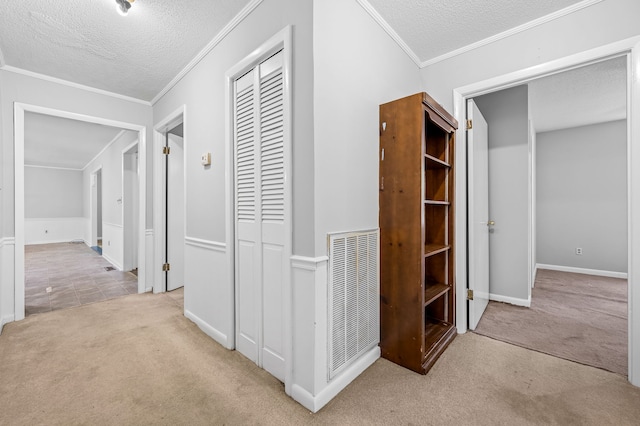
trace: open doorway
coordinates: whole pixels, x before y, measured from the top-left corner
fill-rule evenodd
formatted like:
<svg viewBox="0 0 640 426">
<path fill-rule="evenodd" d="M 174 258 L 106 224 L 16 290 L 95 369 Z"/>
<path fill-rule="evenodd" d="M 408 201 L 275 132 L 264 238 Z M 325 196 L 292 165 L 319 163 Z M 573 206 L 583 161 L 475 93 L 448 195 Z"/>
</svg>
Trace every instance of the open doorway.
<svg viewBox="0 0 640 426">
<path fill-rule="evenodd" d="M 24 318 L 25 314 L 38 313 L 89 303 L 138 292 L 144 287 L 144 280 L 123 270 L 123 233 L 122 216 L 123 198 L 122 185 L 117 185 L 123 174 L 119 153 L 123 146 L 131 144 L 135 140 L 143 140 L 143 127 L 22 104 L 15 104 L 16 133 L 15 138 L 15 218 L 16 222 L 15 297 L 16 321 Z M 138 181 L 138 217 L 138 238 L 142 235 L 140 222 L 144 217 L 140 201 L 144 196 L 143 182 Z M 144 247 L 139 247 L 138 257 L 144 258 Z M 98 240 L 102 240 L 102 252 L 91 248 L 101 249 Z"/>
<path fill-rule="evenodd" d="M 475 332 L 511 343 L 622 374 L 627 375 L 627 270 L 628 266 L 627 199 L 627 58 L 622 56 L 473 98 L 489 122 L 489 218 L 485 231 L 489 236 L 489 305 Z M 470 240 L 469 251 L 470 265 L 478 257 Z M 472 289 L 478 279 L 470 269 L 469 284 Z M 469 234 L 474 228 L 473 214 L 470 210 Z M 469 146 L 469 163 L 474 161 L 473 147 Z M 469 191 L 476 186 L 470 173 Z M 477 328 L 470 314 L 469 329 Z M 470 313 L 477 301 L 471 300 Z"/>
<path fill-rule="evenodd" d="M 184 191 L 185 187 L 184 152 L 184 125 L 180 123 L 168 131 L 165 135 L 165 211 L 165 243 L 164 252 L 165 256 L 166 274 L 165 283 L 167 291 L 172 291 L 184 287 L 184 255 L 185 233 L 185 196 Z"/>
<path fill-rule="evenodd" d="M 155 189 L 154 194 L 154 221 L 157 231 L 155 242 L 155 250 L 154 267 L 159 273 L 160 279 L 156 280 L 153 289 L 154 293 L 171 292 L 171 297 L 184 307 L 185 277 L 184 255 L 186 235 L 185 213 L 186 205 L 185 191 L 186 185 L 185 177 L 186 125 L 184 108 L 180 108 L 155 126 L 154 139 L 154 162 L 156 166 L 154 170 Z"/>
<path fill-rule="evenodd" d="M 123 231 L 123 270 L 132 272 L 137 277 L 138 265 L 138 249 L 139 241 L 137 237 L 139 234 L 139 225 L 138 221 L 139 213 L 139 170 L 138 141 L 136 141 L 122 150 L 122 209 Z"/>
</svg>

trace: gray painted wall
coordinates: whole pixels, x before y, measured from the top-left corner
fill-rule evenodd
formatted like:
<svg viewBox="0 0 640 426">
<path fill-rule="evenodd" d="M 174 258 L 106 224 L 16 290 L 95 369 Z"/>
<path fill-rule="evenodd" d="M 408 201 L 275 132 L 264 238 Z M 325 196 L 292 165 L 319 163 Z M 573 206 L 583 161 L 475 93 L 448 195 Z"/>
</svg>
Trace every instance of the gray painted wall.
<svg viewBox="0 0 640 426">
<path fill-rule="evenodd" d="M 619 272 L 627 272 L 627 237 L 626 120 L 611 122 L 537 134 L 537 260 L 539 264 L 544 264 Z M 583 255 L 574 254 L 577 247 L 583 248 Z"/>
<path fill-rule="evenodd" d="M 487 121 L 489 130 L 489 218 L 495 221 L 494 231 L 490 235 L 490 293 L 498 296 L 527 300 L 529 293 L 528 266 L 528 223 L 529 201 L 528 184 L 529 180 L 528 133 L 528 86 L 519 86 L 494 93 L 474 98 L 478 107 Z"/>
<path fill-rule="evenodd" d="M 33 167 L 26 166 L 24 170 L 25 194 L 25 218 L 60 218 L 83 217 L 82 171 Z"/>
</svg>

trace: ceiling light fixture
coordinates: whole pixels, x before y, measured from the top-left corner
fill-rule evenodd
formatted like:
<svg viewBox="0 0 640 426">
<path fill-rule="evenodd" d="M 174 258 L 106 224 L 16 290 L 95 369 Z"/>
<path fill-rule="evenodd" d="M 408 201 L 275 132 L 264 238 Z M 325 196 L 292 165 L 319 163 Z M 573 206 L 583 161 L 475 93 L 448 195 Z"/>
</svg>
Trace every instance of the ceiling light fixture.
<svg viewBox="0 0 640 426">
<path fill-rule="evenodd" d="M 128 12 L 131 7 L 131 3 L 132 3 L 136 0 L 115 0 L 116 2 L 116 9 L 119 14 L 123 16 L 127 16 Z"/>
</svg>

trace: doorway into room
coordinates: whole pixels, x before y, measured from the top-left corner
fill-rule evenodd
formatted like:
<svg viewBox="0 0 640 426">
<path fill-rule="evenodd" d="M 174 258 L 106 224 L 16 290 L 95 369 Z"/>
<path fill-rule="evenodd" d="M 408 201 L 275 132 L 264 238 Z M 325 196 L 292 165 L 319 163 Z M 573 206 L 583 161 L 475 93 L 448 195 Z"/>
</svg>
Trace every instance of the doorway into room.
<svg viewBox="0 0 640 426">
<path fill-rule="evenodd" d="M 469 300 L 468 325 L 471 330 L 507 342 L 626 375 L 628 366 L 628 326 L 627 249 L 628 245 L 627 166 L 628 127 L 627 120 L 627 57 L 619 57 L 527 82 L 529 99 L 524 98 L 524 110 L 529 109 L 529 117 L 524 117 L 520 156 L 505 157 L 506 149 L 518 149 L 499 142 L 491 146 L 492 120 L 489 116 L 489 170 L 495 182 L 479 189 L 474 163 L 478 161 L 472 141 L 468 137 L 469 243 L 469 288 L 474 289 L 473 300 Z M 530 173 L 515 190 L 519 195 L 510 196 L 504 182 L 513 185 L 517 177 L 500 175 L 502 159 Z M 497 106 L 502 92 L 515 91 L 515 87 L 489 93 L 474 99 L 482 107 L 514 111 L 514 104 Z M 484 191 L 490 194 L 489 213 L 481 218 L 474 211 L 474 199 Z M 488 266 L 488 294 L 481 290 L 481 269 L 472 265 Z M 476 234 L 485 232 L 490 244 L 488 250 L 478 250 Z M 508 250 L 498 250 L 502 240 L 511 237 L 529 244 L 508 243 Z M 519 212 L 512 211 L 528 201 L 514 202 L 518 196 L 528 197 L 529 208 Z M 567 94 L 558 87 L 568 86 L 581 92 L 580 96 Z M 603 194 L 602 204 L 594 205 L 593 191 Z M 511 229 L 515 220 L 528 222 L 528 226 Z M 491 300 L 483 317 L 482 312 L 486 300 Z M 559 93 L 567 99 L 554 98 L 552 93 Z M 606 227 L 598 226 L 604 222 L 610 222 Z"/>
<path fill-rule="evenodd" d="M 142 278 L 123 270 L 123 233 L 122 216 L 123 198 L 121 153 L 122 147 L 136 140 L 144 142 L 144 127 L 35 106 L 16 103 L 14 107 L 16 128 L 15 141 L 15 216 L 16 232 L 15 281 L 15 320 L 22 320 L 26 314 L 38 313 L 96 302 L 140 291 L 144 286 L 144 267 L 140 274 Z M 144 224 L 139 224 L 145 208 L 139 199 L 144 199 L 145 190 L 142 179 L 138 179 L 138 201 L 137 234 L 134 238 L 139 240 L 143 234 Z M 145 256 L 144 244 L 138 244 L 138 259 Z"/>
</svg>

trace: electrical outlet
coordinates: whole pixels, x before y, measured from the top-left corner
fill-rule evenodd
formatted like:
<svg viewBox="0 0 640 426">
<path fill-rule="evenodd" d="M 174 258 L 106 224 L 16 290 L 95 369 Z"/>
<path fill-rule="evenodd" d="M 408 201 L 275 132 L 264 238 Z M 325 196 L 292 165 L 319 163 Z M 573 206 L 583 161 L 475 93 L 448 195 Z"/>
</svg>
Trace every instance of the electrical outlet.
<svg viewBox="0 0 640 426">
<path fill-rule="evenodd" d="M 576 248 L 575 251 L 576 255 L 582 255 L 583 253 L 583 249 L 581 248 Z"/>
</svg>

